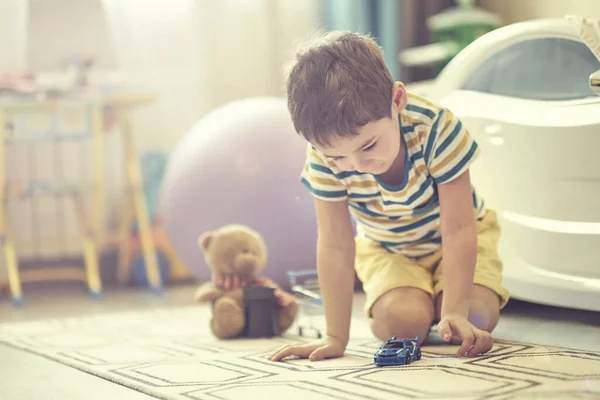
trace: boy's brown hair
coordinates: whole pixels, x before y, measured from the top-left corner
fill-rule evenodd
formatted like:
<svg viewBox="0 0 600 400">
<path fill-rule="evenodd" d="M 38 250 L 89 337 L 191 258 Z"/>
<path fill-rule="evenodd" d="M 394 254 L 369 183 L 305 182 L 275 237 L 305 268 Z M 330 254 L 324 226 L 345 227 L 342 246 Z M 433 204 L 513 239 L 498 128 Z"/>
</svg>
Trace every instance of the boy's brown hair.
<svg viewBox="0 0 600 400">
<path fill-rule="evenodd" d="M 296 52 L 287 70 L 286 85 L 289 111 L 296 131 L 308 141 L 324 146 L 328 146 L 332 137 L 350 138 L 358 134 L 357 129 L 372 121 L 391 116 L 392 91 L 394 82 L 384 60 L 382 50 L 370 35 L 341 31 L 333 31 L 325 33 L 319 32 Z"/>
</svg>

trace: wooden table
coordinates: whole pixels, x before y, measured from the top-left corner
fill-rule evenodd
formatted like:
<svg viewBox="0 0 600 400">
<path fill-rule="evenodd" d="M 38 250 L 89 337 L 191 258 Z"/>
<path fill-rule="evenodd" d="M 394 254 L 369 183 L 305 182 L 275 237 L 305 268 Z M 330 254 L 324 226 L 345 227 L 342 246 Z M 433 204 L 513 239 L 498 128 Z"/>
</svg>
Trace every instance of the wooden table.
<svg viewBox="0 0 600 400">
<path fill-rule="evenodd" d="M 119 272 L 128 270 L 123 264 L 127 262 L 122 251 L 129 236 L 130 224 L 134 218 L 137 222 L 149 285 L 152 290 L 157 291 L 163 289 L 151 229 L 151 223 L 143 192 L 140 162 L 136 152 L 135 134 L 132 123 L 132 112 L 138 107 L 150 104 L 155 100 L 155 96 L 144 94 L 120 94 L 108 96 L 31 100 L 12 99 L 8 101 L 0 99 L 0 198 L 2 202 L 0 209 L 0 244 L 3 248 L 9 286 L 13 303 L 22 304 L 22 282 L 54 280 L 80 280 L 86 282 L 92 296 L 98 297 L 103 293 L 98 264 L 98 248 L 120 246 Z M 72 198 L 79 224 L 81 246 L 85 268 L 55 268 L 48 270 L 19 271 L 19 258 L 14 239 L 11 235 L 10 219 L 8 215 L 8 202 L 25 194 L 25 188 L 7 188 L 6 175 L 7 169 L 5 153 L 7 140 L 11 140 L 11 131 L 7 124 L 11 117 L 25 114 L 43 112 L 55 115 L 66 106 L 79 106 L 88 112 L 90 123 L 89 139 L 92 145 L 92 166 L 93 174 L 91 211 L 86 213 L 81 194 L 84 188 L 57 183 L 49 193 L 55 195 L 59 192 Z M 108 126 L 117 125 L 121 133 L 125 160 L 124 174 L 126 185 L 119 223 L 118 232 L 104 235 L 103 226 L 106 206 L 104 201 L 107 187 L 105 156 L 105 138 Z"/>
</svg>

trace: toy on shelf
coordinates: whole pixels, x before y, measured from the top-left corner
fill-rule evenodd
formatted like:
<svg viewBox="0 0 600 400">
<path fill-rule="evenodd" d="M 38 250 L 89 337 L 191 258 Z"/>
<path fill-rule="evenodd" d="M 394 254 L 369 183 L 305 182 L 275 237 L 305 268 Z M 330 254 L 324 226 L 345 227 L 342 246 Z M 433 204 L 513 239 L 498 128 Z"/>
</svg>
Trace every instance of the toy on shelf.
<svg viewBox="0 0 600 400">
<path fill-rule="evenodd" d="M 425 66 L 435 66 L 437 75 L 450 60 L 477 38 L 501 26 L 502 22 L 500 17 L 483 9 L 475 7 L 475 0 L 456 0 L 457 6 L 447 9 L 440 13 L 427 18 L 427 25 L 431 35 L 431 44 L 406 49 L 400 53 L 399 60 L 403 65 L 420 67 Z"/>
<path fill-rule="evenodd" d="M 323 314 L 323 305 L 320 293 L 317 270 L 305 270 L 303 271 L 289 271 L 288 274 L 291 289 L 294 293 L 296 298 L 296 302 L 301 305 L 303 314 L 307 316 L 308 322 L 306 325 L 299 324 L 297 329 L 299 336 L 303 336 L 308 331 L 312 331 L 319 338 L 323 337 L 321 331 L 315 327 L 312 318 L 313 316 Z"/>
<path fill-rule="evenodd" d="M 385 342 L 377 351 L 374 355 L 374 361 L 375 365 L 380 366 L 403 365 L 407 365 L 413 362 L 421 359 L 421 350 L 419 345 L 420 335 L 414 338 L 407 338 L 399 339 L 395 336 Z"/>
<path fill-rule="evenodd" d="M 220 339 L 227 339 L 245 336 L 252 337 L 278 336 L 286 331 L 294 322 L 297 312 L 297 306 L 292 295 L 284 291 L 270 279 L 256 276 L 264 268 L 267 260 L 267 248 L 260 234 L 246 226 L 230 224 L 216 230 L 203 233 L 198 240 L 198 244 L 204 254 L 206 263 L 215 274 L 231 274 L 251 280 L 250 284 L 244 288 L 220 289 L 211 282 L 205 283 L 196 290 L 195 299 L 200 302 L 210 302 L 212 306 L 212 317 L 210 321 L 210 327 L 213 334 Z"/>
</svg>

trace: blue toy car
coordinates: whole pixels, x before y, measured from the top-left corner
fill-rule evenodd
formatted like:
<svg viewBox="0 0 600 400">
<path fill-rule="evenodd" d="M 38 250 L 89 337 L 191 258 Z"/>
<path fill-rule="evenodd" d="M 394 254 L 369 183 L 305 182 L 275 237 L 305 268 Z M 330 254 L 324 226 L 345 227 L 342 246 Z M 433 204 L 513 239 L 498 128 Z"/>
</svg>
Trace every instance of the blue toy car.
<svg viewBox="0 0 600 400">
<path fill-rule="evenodd" d="M 403 365 L 409 364 L 413 361 L 421 360 L 421 350 L 418 344 L 421 335 L 416 336 L 418 337 L 412 338 L 397 339 L 395 336 L 385 342 L 374 355 L 374 363 L 378 366 Z"/>
</svg>

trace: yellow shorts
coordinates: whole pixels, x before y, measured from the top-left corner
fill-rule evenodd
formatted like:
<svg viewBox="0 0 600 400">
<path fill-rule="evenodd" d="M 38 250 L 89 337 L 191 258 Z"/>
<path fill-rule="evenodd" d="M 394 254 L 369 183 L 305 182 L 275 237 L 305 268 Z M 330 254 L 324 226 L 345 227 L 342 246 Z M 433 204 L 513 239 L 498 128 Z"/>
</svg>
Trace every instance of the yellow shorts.
<svg viewBox="0 0 600 400">
<path fill-rule="evenodd" d="M 362 283 L 366 296 L 365 313 L 371 318 L 371 309 L 376 300 L 386 292 L 392 289 L 400 287 L 412 287 L 420 289 L 432 295 L 434 300 L 443 289 L 443 278 L 441 268 L 437 268 L 442 256 L 441 249 L 432 254 L 417 258 L 409 258 L 401 254 L 390 253 L 376 242 L 369 239 L 356 237 L 356 259 L 355 266 L 358 277 Z M 478 253 L 474 276 L 474 283 L 488 288 L 498 294 L 502 309 L 509 300 L 509 292 L 502 284 L 502 263 L 499 258 L 497 248 L 500 232 L 496 211 L 488 209 L 483 218 L 477 221 L 478 243 Z"/>
</svg>

